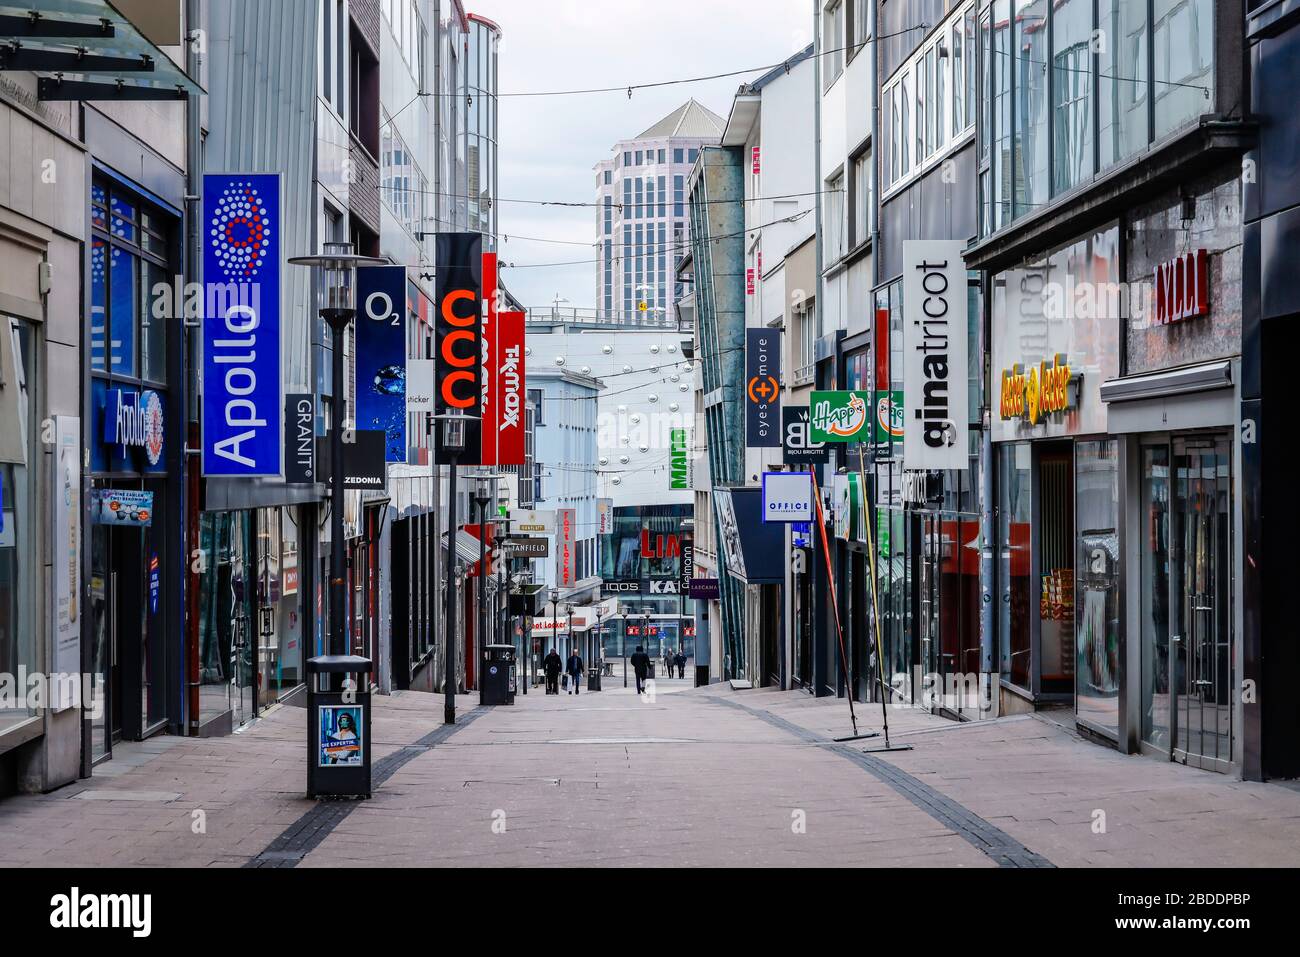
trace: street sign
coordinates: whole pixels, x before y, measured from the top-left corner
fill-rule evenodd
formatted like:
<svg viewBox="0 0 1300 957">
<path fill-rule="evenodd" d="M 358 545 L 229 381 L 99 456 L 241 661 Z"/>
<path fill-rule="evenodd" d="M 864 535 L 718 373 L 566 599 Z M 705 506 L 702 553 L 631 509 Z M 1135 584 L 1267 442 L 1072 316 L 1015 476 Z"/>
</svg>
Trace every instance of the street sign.
<svg viewBox="0 0 1300 957">
<path fill-rule="evenodd" d="M 764 522 L 806 522 L 812 519 L 812 475 L 806 472 L 764 472 L 762 482 L 762 513 Z"/>
</svg>

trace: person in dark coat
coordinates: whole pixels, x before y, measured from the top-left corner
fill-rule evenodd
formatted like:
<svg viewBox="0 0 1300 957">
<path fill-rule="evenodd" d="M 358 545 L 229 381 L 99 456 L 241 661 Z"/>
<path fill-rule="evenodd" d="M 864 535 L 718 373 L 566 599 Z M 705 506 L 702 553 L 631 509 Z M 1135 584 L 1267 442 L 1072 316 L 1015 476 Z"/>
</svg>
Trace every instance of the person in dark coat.
<svg viewBox="0 0 1300 957">
<path fill-rule="evenodd" d="M 563 664 L 562 660 L 553 647 L 544 659 L 543 664 L 546 680 L 546 694 L 559 694 L 558 683 Z"/>
<path fill-rule="evenodd" d="M 636 683 L 636 690 L 638 695 L 644 693 L 644 688 L 649 669 L 650 659 L 639 644 L 630 659 L 634 671 Z"/>
<path fill-rule="evenodd" d="M 685 676 L 684 671 L 685 671 L 686 657 L 684 653 L 680 651 L 675 655 L 674 662 L 677 667 L 678 675 L 679 679 L 684 679 Z"/>
<path fill-rule="evenodd" d="M 569 694 L 578 694 L 580 685 L 579 683 L 583 672 L 583 660 L 575 649 L 568 658 L 565 668 L 566 673 L 569 677 L 570 688 Z"/>
</svg>

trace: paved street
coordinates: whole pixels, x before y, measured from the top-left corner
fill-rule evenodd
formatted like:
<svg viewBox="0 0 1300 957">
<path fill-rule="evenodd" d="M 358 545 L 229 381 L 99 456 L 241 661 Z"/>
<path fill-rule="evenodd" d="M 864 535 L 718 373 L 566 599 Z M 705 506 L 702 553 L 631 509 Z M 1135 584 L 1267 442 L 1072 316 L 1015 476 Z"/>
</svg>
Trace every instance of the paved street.
<svg viewBox="0 0 1300 957">
<path fill-rule="evenodd" d="M 368 802 L 314 802 L 304 798 L 303 709 L 282 706 L 241 734 L 209 739 L 163 737 L 124 747 L 90 779 L 45 795 L 16 796 L 0 803 L 0 865 L 334 866 L 351 863 L 382 865 L 861 865 L 961 867 L 1119 865 L 1300 865 L 1300 792 L 1279 785 L 1257 784 L 1114 752 L 1080 740 L 1045 716 L 1024 716 L 965 726 L 914 711 L 890 711 L 894 739 L 914 749 L 882 756 L 861 754 L 873 741 L 834 745 L 832 738 L 850 731 L 845 702 L 786 693 L 658 681 L 653 702 L 623 690 L 619 674 L 599 694 L 519 696 L 514 708 L 478 708 L 462 697 L 461 722 L 450 735 L 441 723 L 442 698 L 413 691 L 376 699 L 374 734 L 376 793 Z M 863 730 L 879 727 L 879 707 L 859 706 Z M 1105 831 L 1096 833 L 1097 811 L 1105 814 Z"/>
</svg>

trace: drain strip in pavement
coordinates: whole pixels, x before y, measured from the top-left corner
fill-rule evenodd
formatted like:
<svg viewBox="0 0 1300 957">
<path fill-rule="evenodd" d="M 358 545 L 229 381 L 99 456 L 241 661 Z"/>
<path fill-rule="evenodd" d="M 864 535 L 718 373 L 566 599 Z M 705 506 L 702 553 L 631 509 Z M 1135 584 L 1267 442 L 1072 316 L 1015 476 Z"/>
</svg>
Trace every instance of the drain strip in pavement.
<svg viewBox="0 0 1300 957">
<path fill-rule="evenodd" d="M 354 800 L 318 801 L 262 851 L 243 866 L 252 868 L 293 868 L 309 853 L 317 847 L 361 802 Z M 443 725 L 411 744 L 398 749 L 375 762 L 372 768 L 372 787 L 376 789 L 408 762 L 443 742 L 483 713 L 481 708 L 477 707 L 461 714 L 455 725 Z"/>
<path fill-rule="evenodd" d="M 765 710 L 713 695 L 701 695 L 707 700 L 744 711 L 794 736 L 840 755 L 867 771 L 995 861 L 1000 867 L 1031 868 L 1053 868 L 1053 864 L 1042 856 L 1032 851 L 1003 831 L 960 804 L 889 762 L 850 746 L 825 741 L 812 732 Z"/>
</svg>

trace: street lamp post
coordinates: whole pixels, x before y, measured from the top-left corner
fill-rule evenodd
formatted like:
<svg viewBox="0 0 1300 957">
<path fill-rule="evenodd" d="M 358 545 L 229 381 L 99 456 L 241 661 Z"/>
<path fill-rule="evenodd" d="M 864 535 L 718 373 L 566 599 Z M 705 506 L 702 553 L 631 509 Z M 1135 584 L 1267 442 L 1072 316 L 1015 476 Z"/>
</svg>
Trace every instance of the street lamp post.
<svg viewBox="0 0 1300 957">
<path fill-rule="evenodd" d="M 649 637 L 651 633 L 651 614 L 648 609 L 644 614 L 643 637 L 643 643 L 646 648 L 649 648 Z M 647 656 L 649 653 L 647 650 Z"/>
<path fill-rule="evenodd" d="M 479 527 L 480 555 L 477 587 L 479 602 L 479 613 L 478 644 L 485 647 L 488 642 L 488 613 L 487 586 L 489 578 L 486 559 L 487 517 L 487 509 L 493 500 L 492 486 L 495 476 L 489 475 L 476 476 L 476 483 L 474 499 L 479 508 Z"/>
<path fill-rule="evenodd" d="M 574 606 L 570 603 L 566 604 L 567 628 L 567 639 L 569 643 L 568 649 L 570 656 L 576 652 L 576 644 L 573 632 L 573 618 Z"/>
<path fill-rule="evenodd" d="M 331 365 L 331 413 L 330 430 L 331 484 L 330 488 L 331 520 L 330 617 L 328 644 L 329 653 L 335 655 L 347 654 L 345 611 L 346 566 L 343 524 L 344 500 L 342 452 L 345 397 L 343 367 L 343 339 L 345 331 L 355 314 L 355 279 L 358 266 L 382 264 L 384 260 L 355 254 L 353 244 L 346 242 L 328 242 L 321 255 L 290 258 L 290 264 L 310 266 L 314 274 L 318 312 L 330 327 L 332 348 Z"/>
<path fill-rule="evenodd" d="M 457 472 L 459 457 L 466 444 L 466 425 L 470 418 L 456 409 L 433 416 L 441 423 L 443 450 L 448 458 L 449 470 L 448 501 L 449 514 L 448 525 L 448 552 L 450 565 L 454 568 L 457 560 L 456 541 L 458 528 L 457 503 Z M 455 724 L 456 651 L 455 644 L 457 605 L 457 583 L 460 576 L 448 575 L 445 625 L 444 720 L 445 724 Z M 436 582 L 431 582 L 431 594 L 436 594 Z"/>
<path fill-rule="evenodd" d="M 558 602 L 560 593 L 559 589 L 552 587 L 549 592 L 550 603 L 552 607 L 551 624 L 552 641 L 553 649 L 558 639 Z"/>
</svg>

